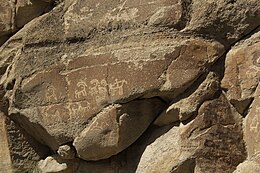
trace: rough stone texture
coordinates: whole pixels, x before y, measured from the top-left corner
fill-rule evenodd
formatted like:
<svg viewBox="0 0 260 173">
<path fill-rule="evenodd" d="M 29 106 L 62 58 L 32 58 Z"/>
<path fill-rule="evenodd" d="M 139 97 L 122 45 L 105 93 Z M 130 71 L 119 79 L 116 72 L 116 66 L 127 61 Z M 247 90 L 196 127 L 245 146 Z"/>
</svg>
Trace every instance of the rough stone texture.
<svg viewBox="0 0 260 173">
<path fill-rule="evenodd" d="M 259 107 L 260 103 L 260 90 L 259 86 L 260 78 L 260 67 L 259 63 L 260 55 L 260 32 L 258 31 L 250 37 L 240 42 L 232 48 L 232 50 L 228 53 L 226 61 L 226 67 L 224 79 L 222 81 L 222 87 L 227 90 L 227 96 L 230 101 L 240 112 L 246 116 L 244 120 L 244 138 L 247 150 L 248 155 L 247 160 L 238 166 L 236 173 L 241 172 L 259 172 L 259 166 L 260 160 L 259 156 L 260 152 L 260 147 L 259 143 L 260 139 L 259 131 L 260 127 L 260 111 Z"/>
<path fill-rule="evenodd" d="M 1 0 L 0 3 L 0 40 L 3 40 L 2 42 L 3 44 L 5 39 L 10 35 L 15 32 L 22 27 L 27 23 L 36 17 L 42 14 L 48 10 L 48 7 L 50 7 L 50 3 L 45 2 L 40 0 L 20 0 L 16 1 L 10 0 Z M 0 46 L 1 44 L 2 46 L 1 41 L 0 41 Z"/>
<path fill-rule="evenodd" d="M 260 5 L 258 0 L 220 0 L 216 1 L 212 0 L 193 0 L 190 15 L 190 19 L 189 23 L 185 29 L 186 31 L 191 32 L 208 37 L 212 37 L 218 40 L 226 45 L 233 43 L 243 36 L 249 33 L 254 29 L 259 26 L 260 11 L 259 6 Z"/>
<path fill-rule="evenodd" d="M 69 171 L 68 165 L 66 163 L 62 163 L 58 157 L 56 156 L 48 156 L 46 159 L 42 160 L 39 161 L 36 167 L 36 171 L 34 172 L 41 173 L 67 173 L 71 172 L 71 170 Z"/>
<path fill-rule="evenodd" d="M 64 146 L 60 146 L 57 151 L 57 152 L 61 158 L 66 159 L 74 159 L 75 157 L 75 152 L 73 147 L 68 145 L 62 145 Z"/>
<path fill-rule="evenodd" d="M 5 42 L 0 48 L 0 109 L 4 114 L 1 133 L 6 135 L 0 159 L 6 158 L 6 170 L 12 166 L 12 172 L 22 173 L 35 166 L 40 165 L 42 173 L 55 165 L 61 166 L 62 171 L 67 173 L 83 173 L 87 172 L 98 173 L 151 173 L 202 173 L 244 171 L 250 167 L 257 172 L 259 164 L 259 125 L 258 121 L 259 95 L 259 48 L 260 1 L 256 0 L 142 0 L 118 0 L 94 1 L 74 0 L 56 1 L 42 0 L 2 1 L 0 8 L 0 42 Z M 58 4 L 50 12 L 25 23 L 45 11 L 45 4 Z M 43 145 L 47 146 L 52 152 L 45 151 Z M 24 27 L 15 33 L 23 24 Z M 35 163 L 44 158 L 40 163 Z"/>
<path fill-rule="evenodd" d="M 73 144 L 75 147 L 80 158 L 87 160 L 96 160 L 105 159 L 110 157 L 120 152 L 133 143 L 146 129 L 158 114 L 162 111 L 165 106 L 160 100 L 156 99 L 147 99 L 145 100 L 135 101 L 122 105 L 117 104 L 110 106 L 106 108 L 93 119 L 93 122 L 90 123 L 87 128 L 83 130 L 79 136 L 75 139 Z"/>
<path fill-rule="evenodd" d="M 7 69 L 6 75 L 2 80 L 5 87 L 14 86 L 6 93 L 10 99 L 10 113 L 20 113 L 22 118 L 16 119 L 26 128 L 31 131 L 30 123 L 36 126 L 36 130 L 32 135 L 38 138 L 37 134 L 41 133 L 45 133 L 42 139 L 38 139 L 55 150 L 62 144 L 72 141 L 85 127 L 89 120 L 106 106 L 114 102 L 128 102 L 138 97 L 142 97 L 147 98 L 159 96 L 163 97 L 168 100 L 178 95 L 191 85 L 199 76 L 206 72 L 210 65 L 218 59 L 223 53 L 224 49 L 222 45 L 217 42 L 204 40 L 199 38 L 185 38 L 174 36 L 175 38 L 170 37 L 170 33 L 166 32 L 154 34 L 150 32 L 148 33 L 149 37 L 144 34 L 141 36 L 135 35 L 137 31 L 133 31 L 128 40 L 121 44 L 116 37 L 123 39 L 128 33 L 120 33 L 113 36 L 115 40 L 104 44 L 93 38 L 95 48 L 86 44 L 82 44 L 81 52 L 69 53 L 75 51 L 79 45 L 70 44 L 66 45 L 56 45 L 65 51 L 61 52 L 57 48 L 41 47 L 34 49 L 29 47 L 20 52 L 17 56 L 22 58 L 15 59 L 12 68 Z M 60 11 L 55 11 L 52 15 L 44 17 L 40 19 L 42 25 L 42 20 L 61 19 L 55 14 Z M 30 34 L 23 39 L 33 45 Z M 40 27 L 36 23 L 26 32 L 30 32 L 34 28 Z M 51 30 L 42 30 L 42 35 L 49 33 Z M 124 69 L 123 73 L 119 69 Z M 175 82 L 171 79 L 175 78 Z"/>
<path fill-rule="evenodd" d="M 259 163 L 257 163 L 253 161 L 246 161 L 238 165 L 237 169 L 232 173 L 247 173 L 256 172 L 254 173 L 260 172 L 260 167 Z"/>
<path fill-rule="evenodd" d="M 227 89 L 227 96 L 231 102 L 238 110 L 242 114 L 248 106 L 254 96 L 255 91 L 260 81 L 260 32 L 253 35 L 248 39 L 240 42 L 235 46 L 232 49 L 227 55 L 226 62 L 226 67 L 224 79 L 222 81 L 222 87 Z"/>
<path fill-rule="evenodd" d="M 208 100 L 212 99 L 215 94 L 219 89 L 219 80 L 215 73 L 210 73 L 205 80 L 198 88 L 195 92 L 193 92 L 190 96 L 172 104 L 163 112 L 161 114 L 156 120 L 153 124 L 161 126 L 173 123 L 177 121 L 184 121 L 195 115 L 202 103 Z"/>
<path fill-rule="evenodd" d="M 5 121 L 5 117 L 2 112 L 1 114 L 0 112 L 0 134 L 1 138 L 0 145 L 0 161 L 1 159 L 0 166 L 0 172 L 12 173 L 12 163 L 10 154 L 8 141 L 7 132 Z"/>
<path fill-rule="evenodd" d="M 33 138 L 25 132 L 22 128 L 17 125 L 12 121 L 7 119 L 6 123 L 6 127 L 8 136 L 8 142 L 10 149 L 10 154 L 12 162 L 12 168 L 14 172 L 25 172 L 32 169 L 36 162 L 45 157 L 49 154 L 49 149 L 43 146 Z"/>
<path fill-rule="evenodd" d="M 136 172 L 140 173 L 145 172 L 150 172 L 154 173 L 159 172 L 181 172 L 185 173 L 194 172 L 209 173 L 214 172 L 218 173 L 227 172 L 231 172 L 237 167 L 235 166 L 245 159 L 245 151 L 242 136 L 242 119 L 232 106 L 228 102 L 224 96 L 221 96 L 214 100 L 203 103 L 198 111 L 198 116 L 192 121 L 186 125 L 175 126 L 165 133 L 158 137 L 150 144 L 145 149 L 138 164 Z"/>
<path fill-rule="evenodd" d="M 260 87 L 258 86 L 254 96 L 255 96 L 254 100 L 251 105 L 251 108 L 246 118 L 245 119 L 245 140 L 247 147 L 248 154 L 248 158 L 252 160 L 255 159 L 259 164 L 260 162 L 260 134 L 258 133 L 260 129 Z"/>
</svg>

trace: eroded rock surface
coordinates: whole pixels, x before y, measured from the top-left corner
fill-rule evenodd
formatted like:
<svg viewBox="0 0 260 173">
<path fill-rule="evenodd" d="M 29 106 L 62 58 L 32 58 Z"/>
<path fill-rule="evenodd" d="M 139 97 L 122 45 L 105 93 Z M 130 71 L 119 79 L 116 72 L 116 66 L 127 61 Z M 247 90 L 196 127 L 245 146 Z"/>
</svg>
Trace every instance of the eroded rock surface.
<svg viewBox="0 0 260 173">
<path fill-rule="evenodd" d="M 231 51 L 227 54 L 226 65 L 225 75 L 222 81 L 222 87 L 227 89 L 227 96 L 241 114 L 243 113 L 253 99 L 255 91 L 260 81 L 260 32 L 253 35 L 248 39 L 240 42 L 240 43 L 233 47 Z"/>
<path fill-rule="evenodd" d="M 27 1 L 3 1 L 0 6 L 0 42 L 6 42 L 0 48 L 0 110 L 3 114 L 1 121 L 0 131 L 3 136 L 0 161 L 4 160 L 5 171 L 21 173 L 31 171 L 49 172 L 80 173 L 90 172 L 95 173 L 159 173 L 201 173 L 246 172 L 251 165 L 257 172 L 259 164 L 259 80 L 259 47 L 260 1 L 256 0 L 219 0 L 215 1 L 197 0 L 146 0 L 142 1 L 114 0 L 98 1 L 69 0 L 61 1 L 43 0 Z M 49 3 L 58 5 L 48 13 L 36 18 L 35 17 L 48 11 Z"/>
<path fill-rule="evenodd" d="M 209 73 L 206 78 L 204 82 L 201 83 L 201 84 L 196 91 L 191 94 L 190 96 L 170 105 L 165 111 L 161 113 L 161 115 L 156 119 L 157 120 L 153 123 L 160 126 L 169 124 L 173 123 L 177 121 L 184 121 L 195 115 L 202 103 L 206 101 L 214 98 L 214 96 L 219 89 L 219 79 L 216 74 L 212 73 Z"/>
<path fill-rule="evenodd" d="M 11 35 L 21 28 L 27 23 L 36 17 L 46 12 L 51 8 L 51 4 L 40 0 L 20 0 L 16 1 L 10 0 L 1 0 L 0 3 L 0 45 L 2 45 L 10 36 L 8 35 Z"/>
<path fill-rule="evenodd" d="M 211 101 L 207 101 L 199 108 L 197 117 L 192 121 L 185 125 L 175 126 L 167 132 L 156 139 L 151 144 L 146 147 L 138 164 L 137 171 L 138 173 L 147 172 L 181 172 L 185 173 L 194 172 L 208 173 L 213 172 L 231 172 L 235 169 L 237 165 L 245 159 L 245 151 L 242 133 L 242 119 L 236 111 L 228 102 L 226 98 L 223 95 L 218 98 Z"/>
<path fill-rule="evenodd" d="M 240 42 L 228 53 L 226 61 L 226 69 L 224 78 L 222 81 L 222 85 L 227 91 L 227 96 L 230 101 L 236 108 L 239 111 L 245 116 L 244 121 L 244 137 L 245 143 L 247 150 L 247 160 L 239 165 L 235 172 L 258 172 L 259 170 L 260 156 L 259 158 L 260 147 L 259 143 L 260 139 L 259 133 L 260 123 L 260 110 L 259 106 L 260 104 L 259 100 L 260 92 L 259 88 L 260 76 L 260 70 L 259 61 L 260 57 L 259 40 L 260 32 L 258 31 L 250 37 Z"/>
</svg>

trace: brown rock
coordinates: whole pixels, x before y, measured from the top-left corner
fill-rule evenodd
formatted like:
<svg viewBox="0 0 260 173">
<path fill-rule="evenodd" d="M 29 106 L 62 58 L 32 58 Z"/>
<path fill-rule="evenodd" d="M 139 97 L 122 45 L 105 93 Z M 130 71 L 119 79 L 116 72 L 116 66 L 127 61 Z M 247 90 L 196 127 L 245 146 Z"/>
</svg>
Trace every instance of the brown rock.
<svg viewBox="0 0 260 173">
<path fill-rule="evenodd" d="M 86 123 L 106 106 L 116 102 L 124 103 L 141 96 L 148 98 L 159 96 L 171 99 L 181 93 L 195 81 L 223 52 L 223 48 L 218 42 L 209 42 L 202 39 L 193 39 L 185 40 L 181 38 L 166 38 L 159 42 L 151 36 L 150 42 L 143 42 L 141 47 L 135 41 L 128 42 L 124 44 L 112 44 L 94 49 L 86 47 L 87 52 L 80 52 L 73 55 L 68 52 L 71 48 L 66 47 L 65 52 L 57 52 L 57 49 L 49 49 L 45 48 L 33 49 L 28 49 L 28 51 L 22 51 L 16 57 L 23 57 L 15 59 L 10 69 L 2 79 L 3 82 L 6 87 L 15 82 L 6 96 L 9 98 L 10 104 L 9 113 L 19 113 L 26 118 L 22 119 L 17 119 L 25 128 L 30 129 L 30 122 L 38 126 L 33 128 L 44 130 L 46 135 L 43 139 L 38 139 L 37 134 L 28 130 L 36 138 L 56 151 L 58 146 L 71 141 L 84 129 Z M 180 79 L 172 80 L 177 75 L 182 75 L 178 70 L 185 71 L 192 74 L 185 77 L 185 80 Z M 188 63 L 188 57 L 192 57 L 192 63 Z M 204 50 L 209 52 L 201 54 Z M 46 66 L 50 67 L 48 69 L 44 68 Z M 194 70 L 199 73 L 193 73 Z M 166 71 L 166 77 L 163 75 Z M 134 46 L 135 51 L 132 51 Z"/>
<path fill-rule="evenodd" d="M 12 16 L 14 12 L 13 9 L 14 4 L 12 3 L 14 2 L 10 1 L 1 0 L 0 7 L 0 38 L 5 35 L 10 34 L 14 26 L 12 25 L 14 25 Z"/>
<path fill-rule="evenodd" d="M 226 67 L 225 74 L 221 86 L 227 90 L 227 97 L 242 115 L 248 106 L 252 99 L 254 95 L 256 88 L 260 81 L 260 64 L 259 60 L 260 56 L 260 32 L 256 33 L 246 40 L 242 41 L 231 49 L 231 51 L 227 54 L 226 63 Z"/>
<path fill-rule="evenodd" d="M 7 133 L 6 124 L 5 115 L 4 117 L 3 113 L 0 113 L 0 134 L 1 138 L 0 143 L 0 161 L 1 159 L 0 166 L 0 172 L 12 173 L 12 162 L 9 149 L 9 145 Z"/>
<path fill-rule="evenodd" d="M 246 157 L 246 150 L 244 146 L 243 136 L 242 131 L 242 118 L 232 105 L 228 101 L 222 94 L 220 97 L 211 101 L 205 102 L 199 109 L 197 118 L 193 121 L 183 130 L 181 135 L 183 140 L 188 139 L 187 141 L 191 146 L 195 146 L 196 150 L 194 156 L 196 160 L 195 172 L 208 173 L 214 172 L 218 173 L 227 172 L 231 172 L 235 170 L 237 165 L 243 161 Z M 214 164 L 211 164 L 213 160 Z"/>
<path fill-rule="evenodd" d="M 174 103 L 170 106 L 158 117 L 154 123 L 156 125 L 160 125 L 158 126 L 170 124 L 177 121 L 184 121 L 195 115 L 198 109 L 204 101 L 212 99 L 215 94 L 219 89 L 219 80 L 215 73 L 210 72 L 207 76 L 205 80 L 201 84 L 196 91 L 192 93 L 189 97 L 182 99 L 178 102 Z"/>
<path fill-rule="evenodd" d="M 166 173 L 171 172 L 180 172 L 184 173 L 197 172 L 206 173 L 217 172 L 215 173 L 231 172 L 235 170 L 237 165 L 245 159 L 246 155 L 242 137 L 242 119 L 236 111 L 228 102 L 226 98 L 223 95 L 218 98 L 213 100 L 204 102 L 198 111 L 198 115 L 194 120 L 187 124 L 173 127 L 165 133 L 156 134 L 156 130 L 149 136 L 147 141 L 143 136 L 142 140 L 147 142 L 140 142 L 141 146 L 132 147 L 134 148 L 130 152 L 136 151 L 140 147 L 142 148 L 142 144 L 146 144 L 140 158 L 136 172 L 140 173 L 147 172 L 162 172 Z"/>
<path fill-rule="evenodd" d="M 167 70 L 166 77 L 166 81 L 161 90 L 165 90 L 169 91 L 173 90 L 177 92 L 183 91 L 189 86 L 204 72 L 205 68 L 209 67 L 213 63 L 222 55 L 224 48 L 217 42 L 209 44 L 200 40 L 195 40 L 193 41 L 187 41 L 185 45 L 181 48 L 179 57 L 172 61 Z"/>
<path fill-rule="evenodd" d="M 146 99 L 148 100 L 133 101 L 129 103 L 122 105 L 116 104 L 110 106 L 106 108 L 94 118 L 87 128 L 83 130 L 79 136 L 74 140 L 73 144 L 75 147 L 80 158 L 87 160 L 98 160 L 108 158 L 120 152 L 133 143 L 146 129 L 154 119 L 164 108 L 164 104 L 160 100 L 156 99 Z"/>
<path fill-rule="evenodd" d="M 259 158 L 260 150 L 260 136 L 259 132 L 260 128 L 260 87 L 258 86 L 256 91 L 254 100 L 251 105 L 250 108 L 250 110 L 248 114 L 245 119 L 245 120 L 244 136 L 247 148 L 248 155 L 248 159 L 254 160 L 260 164 L 260 156 Z"/>
<path fill-rule="evenodd" d="M 247 34 L 254 29 L 260 24 L 260 2 L 257 0 L 253 0 L 249 1 L 245 0 L 220 0 L 216 1 L 202 0 L 193 0 L 192 5 L 190 11 L 190 20 L 185 30 L 186 31 L 202 35 L 209 37 L 214 38 L 227 45 L 229 45 L 240 39 L 243 36 Z"/>
<path fill-rule="evenodd" d="M 19 29 L 21 28 L 27 23 L 36 17 L 44 13 L 46 8 L 51 4 L 49 3 L 38 0 L 24 0 L 14 1 L 8 0 L 10 1 L 1 0 L 0 7 L 0 40 L 7 40 L 7 38 L 9 38 L 11 34 L 15 32 Z M 2 45 L 3 41 L 0 45 Z"/>
<path fill-rule="evenodd" d="M 29 170 L 34 166 L 36 162 L 43 158 L 47 156 L 49 152 L 49 149 L 42 145 L 37 141 L 33 138 L 18 125 L 13 121 L 8 118 L 7 118 L 5 122 L 6 124 L 6 129 L 8 140 L 9 151 L 12 162 L 11 163 L 12 168 L 12 172 L 25 172 Z"/>
<path fill-rule="evenodd" d="M 74 148 L 71 147 L 73 146 L 67 145 L 63 145 L 59 147 L 57 153 L 62 157 L 60 158 L 67 159 L 74 159 L 75 157 L 75 152 Z"/>
<path fill-rule="evenodd" d="M 73 3 L 70 1 L 66 1 L 67 4 L 71 4 L 65 14 L 65 30 L 66 36 L 70 38 L 77 37 L 84 37 L 90 34 L 95 30 L 119 30 L 127 28 L 134 28 L 146 25 L 159 26 L 177 27 L 182 23 L 183 13 L 184 6 L 181 0 L 148 0 L 140 1 L 136 0 L 128 1 L 124 1 L 110 0 L 105 2 L 101 0 L 97 0 L 88 2 L 82 1 L 74 1 Z M 83 10 L 82 7 L 86 7 Z M 79 12 L 80 9 L 82 9 L 80 13 Z"/>
<path fill-rule="evenodd" d="M 21 28 L 22 27 L 27 23 L 36 17 L 37 17 L 41 15 L 45 12 L 45 10 L 50 4 L 46 2 L 39 0 L 34 1 L 34 0 L 20 0 L 14 5 L 16 6 L 15 11 L 16 9 L 15 16 L 15 24 L 17 28 Z"/>
<path fill-rule="evenodd" d="M 254 173 L 260 172 L 260 167 L 259 163 L 257 163 L 253 161 L 246 161 L 238 165 L 237 169 L 232 173 L 247 173 L 256 172 Z"/>
</svg>

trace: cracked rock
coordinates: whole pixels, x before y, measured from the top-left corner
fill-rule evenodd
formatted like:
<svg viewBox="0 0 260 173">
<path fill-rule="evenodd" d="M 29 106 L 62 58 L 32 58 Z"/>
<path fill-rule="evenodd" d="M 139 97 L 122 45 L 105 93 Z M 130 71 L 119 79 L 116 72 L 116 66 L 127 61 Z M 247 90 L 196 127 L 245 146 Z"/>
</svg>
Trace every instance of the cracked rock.
<svg viewBox="0 0 260 173">
<path fill-rule="evenodd" d="M 174 172 L 191 173 L 189 172 L 209 173 L 214 172 L 216 173 L 231 172 L 235 170 L 237 165 L 246 158 L 246 153 L 243 140 L 242 131 L 242 119 L 235 109 L 229 104 L 227 99 L 222 95 L 218 98 L 204 102 L 200 108 L 199 108 L 197 117 L 185 125 L 181 124 L 180 126 L 174 126 L 164 133 L 160 134 L 160 129 L 149 132 L 152 134 L 143 137 L 141 141 L 135 147 L 128 149 L 130 153 L 143 148 L 142 155 L 138 164 L 136 172 L 138 173 L 149 172 L 162 172 L 167 173 Z"/>
<path fill-rule="evenodd" d="M 106 108 L 95 117 L 92 121 L 75 139 L 73 143 L 77 151 L 79 157 L 85 160 L 96 160 L 105 159 L 110 157 L 120 152 L 133 143 L 146 129 L 158 114 L 163 110 L 165 106 L 160 100 L 156 99 L 147 99 L 145 100 L 135 101 L 122 105 L 118 104 L 112 105 Z"/>
<path fill-rule="evenodd" d="M 256 88 L 259 84 L 260 80 L 260 32 L 257 32 L 249 38 L 240 42 L 236 45 L 228 52 L 226 60 L 226 68 L 224 77 L 221 84 L 222 87 L 227 90 L 227 97 L 242 115 L 251 102 L 255 92 Z"/>
<path fill-rule="evenodd" d="M 196 91 L 192 93 L 189 97 L 182 99 L 179 101 L 171 105 L 158 117 L 154 123 L 155 125 L 159 125 L 159 126 L 173 123 L 177 121 L 184 121 L 197 114 L 197 111 L 202 104 L 207 100 L 213 99 L 214 94 L 219 90 L 219 78 L 212 72 L 210 72 L 207 76 L 205 80 L 200 85 Z"/>
</svg>

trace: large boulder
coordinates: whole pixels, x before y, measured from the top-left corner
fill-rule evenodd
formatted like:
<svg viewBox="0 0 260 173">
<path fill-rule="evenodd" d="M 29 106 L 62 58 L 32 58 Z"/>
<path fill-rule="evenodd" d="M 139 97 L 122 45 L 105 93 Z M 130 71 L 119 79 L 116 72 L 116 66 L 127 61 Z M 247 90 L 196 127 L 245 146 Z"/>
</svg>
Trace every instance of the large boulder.
<svg viewBox="0 0 260 173">
<path fill-rule="evenodd" d="M 87 160 L 96 160 L 105 159 L 110 157 L 120 152 L 133 143 L 146 129 L 151 123 L 154 119 L 165 107 L 163 102 L 158 99 L 147 99 L 145 100 L 135 101 L 122 105 L 117 104 L 109 106 L 96 116 L 86 129 L 83 130 L 79 136 L 75 139 L 73 144 L 75 147 L 80 158 Z"/>
<path fill-rule="evenodd" d="M 192 5 L 189 12 L 190 18 L 189 22 L 184 30 L 186 32 L 191 32 L 194 34 L 198 34 L 204 37 L 214 38 L 218 40 L 227 46 L 229 46 L 234 43 L 241 38 L 246 35 L 259 26 L 260 10 L 260 2 L 257 0 L 220 0 L 216 1 L 212 0 L 193 0 Z"/>
<path fill-rule="evenodd" d="M 195 115 L 201 105 L 207 100 L 213 99 L 215 94 L 219 91 L 219 84 L 220 84 L 218 76 L 214 73 L 210 72 L 207 76 L 206 78 L 193 93 L 186 98 L 184 98 L 178 101 L 173 103 L 164 111 L 161 114 L 155 121 L 154 124 L 157 125 L 161 126 L 170 124 L 178 121 L 182 121 L 182 122 L 190 118 Z"/>
<path fill-rule="evenodd" d="M 4 147 L 0 159 L 6 159 L 5 169 L 9 171 L 11 166 L 14 172 L 24 172 L 41 158 L 46 160 L 39 163 L 42 170 L 73 172 L 161 172 L 165 173 L 190 172 L 202 173 L 213 172 L 233 172 L 237 165 L 246 159 L 246 148 L 248 153 L 248 161 L 259 163 L 257 158 L 259 151 L 258 138 L 259 76 L 258 59 L 259 35 L 255 29 L 260 23 L 259 0 L 220 0 L 216 1 L 192 0 L 108 0 L 104 1 L 98 0 L 68 0 L 61 1 L 43 0 L 23 1 L 6 1 L 1 4 L 7 7 L 2 10 L 6 15 L 0 15 L 0 42 L 2 42 L 20 27 L 25 26 L 0 47 L 0 109 L 5 117 L 1 120 L 0 133 L 5 139 L 1 141 Z M 27 23 L 33 17 L 45 12 L 45 4 L 56 3 L 56 7 L 48 13 Z M 247 148 L 244 147 L 242 132 L 242 115 L 246 116 L 244 123 L 244 138 Z M 43 145 L 48 146 L 52 153 L 45 152 Z M 243 39 L 230 50 L 230 46 L 242 38 Z M 221 87 L 219 87 L 219 80 L 224 76 Z M 224 61 L 226 57 L 226 69 L 224 74 Z M 248 33 L 247 40 L 242 37 Z M 46 153 L 53 156 L 46 157 Z M 254 137 L 250 138 L 255 133 Z"/>
<path fill-rule="evenodd" d="M 222 81 L 222 86 L 226 91 L 227 97 L 240 113 L 245 116 L 244 121 L 244 138 L 248 156 L 246 161 L 239 165 L 235 173 L 242 172 L 240 173 L 253 172 L 258 172 L 259 168 L 260 160 L 259 156 L 260 150 L 259 141 L 260 143 L 260 137 L 259 133 L 260 127 L 260 107 L 259 109 L 260 101 L 260 86 L 259 88 L 260 76 L 260 32 L 258 31 L 250 37 L 246 39 L 241 41 L 231 49 L 231 51 L 227 54 L 225 75 Z"/>
<path fill-rule="evenodd" d="M 260 81 L 260 32 L 257 32 L 249 38 L 245 40 L 240 42 L 236 45 L 228 52 L 226 60 L 226 68 L 224 77 L 221 85 L 227 92 L 227 97 L 242 115 L 251 102 L 254 96 L 255 91 Z"/>
<path fill-rule="evenodd" d="M 212 64 L 224 53 L 224 47 L 217 41 L 179 36 L 173 31 L 169 29 L 162 30 L 142 28 L 125 30 L 117 30 L 108 33 L 98 32 L 86 42 L 78 40 L 72 40 L 65 34 L 66 25 L 62 19 L 63 11 L 63 6 L 59 6 L 49 14 L 33 21 L 22 37 L 23 45 L 22 49 L 18 46 L 13 50 L 21 50 L 8 59 L 13 61 L 2 78 L 2 83 L 7 90 L 6 95 L 9 101 L 9 114 L 15 118 L 30 133 L 38 140 L 55 150 L 61 145 L 74 140 L 81 132 L 92 118 L 106 107 L 114 103 L 126 103 L 138 98 L 149 98 L 160 97 L 167 102 L 181 93 L 209 69 Z M 102 13 L 102 8 L 96 8 L 97 13 Z M 43 28 L 50 26 L 50 21 L 54 22 L 53 27 Z"/>
<path fill-rule="evenodd" d="M 244 146 L 242 128 L 242 118 L 222 94 L 220 97 L 209 101 L 205 101 L 199 108 L 197 117 L 192 121 L 186 125 L 174 126 L 163 133 L 159 133 L 155 131 L 147 138 L 143 138 L 144 142 L 130 149 L 131 154 L 132 152 L 140 150 L 137 148 L 144 148 L 136 170 L 137 173 L 159 172 L 168 173 L 179 173 L 177 172 L 186 173 L 194 172 L 203 173 L 209 173 L 214 172 L 216 173 L 231 172 L 235 170 L 237 165 L 245 159 L 246 153 Z M 146 143 L 145 147 L 141 146 Z"/>
</svg>

